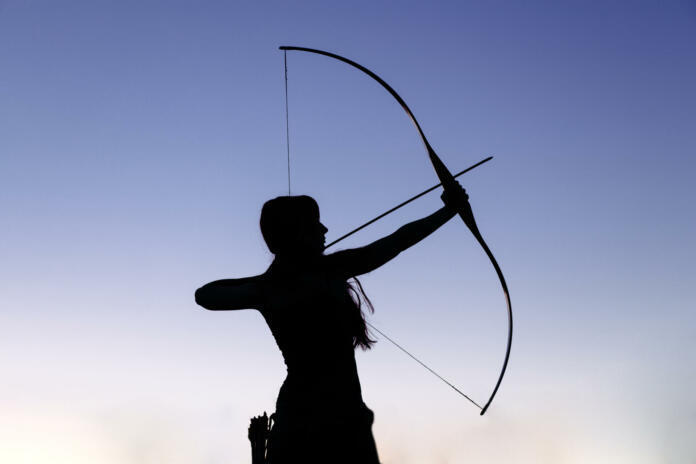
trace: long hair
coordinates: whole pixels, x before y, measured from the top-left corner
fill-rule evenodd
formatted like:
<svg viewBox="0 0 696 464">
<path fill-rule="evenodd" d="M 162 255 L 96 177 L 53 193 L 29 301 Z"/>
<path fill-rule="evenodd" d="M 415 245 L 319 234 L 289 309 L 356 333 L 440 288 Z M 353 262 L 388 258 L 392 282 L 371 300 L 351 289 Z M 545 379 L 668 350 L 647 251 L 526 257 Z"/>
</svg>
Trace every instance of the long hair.
<svg viewBox="0 0 696 464">
<path fill-rule="evenodd" d="M 353 284 L 349 281 L 346 282 L 347 290 L 354 304 L 358 317 L 355 322 L 355 326 L 353 332 L 353 348 L 359 347 L 363 350 L 369 350 L 376 341 L 371 338 L 370 334 L 362 307 L 364 302 L 370 313 L 374 313 L 374 306 L 365 292 L 359 280 L 353 276 Z"/>
<path fill-rule="evenodd" d="M 285 196 L 277 197 L 266 202 L 261 209 L 260 226 L 263 237 L 270 251 L 275 255 L 292 253 L 300 242 L 303 226 L 314 221 L 319 221 L 319 208 L 317 202 L 309 196 L 304 195 L 300 196 Z M 374 313 L 374 308 L 358 279 L 353 277 L 353 282 L 346 281 L 346 291 L 353 306 L 353 311 L 351 319 L 351 330 L 354 348 L 358 346 L 364 350 L 370 349 L 375 342 L 370 336 L 363 309 L 363 304 L 367 306 L 370 313 Z"/>
</svg>

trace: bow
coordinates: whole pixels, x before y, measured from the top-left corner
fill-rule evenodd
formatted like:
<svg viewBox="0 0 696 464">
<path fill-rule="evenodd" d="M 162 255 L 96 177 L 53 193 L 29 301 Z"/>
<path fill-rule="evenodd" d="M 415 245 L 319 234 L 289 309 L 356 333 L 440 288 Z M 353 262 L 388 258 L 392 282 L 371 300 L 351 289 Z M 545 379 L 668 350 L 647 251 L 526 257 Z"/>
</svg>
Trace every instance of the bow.
<svg viewBox="0 0 696 464">
<path fill-rule="evenodd" d="M 414 115 L 406 103 L 392 87 L 376 74 L 358 63 L 336 54 L 316 49 L 292 46 L 281 46 L 279 50 L 290 51 L 302 51 L 321 55 L 336 59 L 360 70 L 375 80 L 393 96 L 407 114 L 415 126 L 426 149 L 430 160 L 445 190 L 458 189 L 454 177 L 438 156 L 430 144 Z M 513 322 L 510 296 L 504 276 L 494 256 L 479 231 L 468 201 L 461 201 L 457 209 L 460 217 L 470 230 L 489 258 L 497 274 L 506 300 L 508 316 L 508 331 L 506 352 L 501 371 L 494 388 L 488 400 L 481 409 L 480 415 L 485 414 L 496 394 L 502 381 L 507 367 L 511 349 Z"/>
</svg>

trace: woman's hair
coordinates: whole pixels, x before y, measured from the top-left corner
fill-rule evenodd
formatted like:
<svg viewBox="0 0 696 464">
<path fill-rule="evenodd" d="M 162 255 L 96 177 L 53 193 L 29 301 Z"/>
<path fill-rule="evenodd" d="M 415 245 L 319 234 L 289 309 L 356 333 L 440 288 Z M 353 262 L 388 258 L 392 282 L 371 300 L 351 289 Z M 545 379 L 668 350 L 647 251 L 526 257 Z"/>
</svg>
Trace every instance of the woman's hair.
<svg viewBox="0 0 696 464">
<path fill-rule="evenodd" d="M 314 221 L 319 221 L 319 208 L 317 202 L 311 197 L 304 195 L 300 196 L 285 196 L 277 197 L 266 202 L 261 209 L 260 226 L 263 237 L 270 251 L 276 255 L 291 252 L 296 249 L 297 245 L 301 240 L 304 226 Z M 353 304 L 354 310 L 351 325 L 354 347 L 360 347 L 365 350 L 370 349 L 375 342 L 370 336 L 362 307 L 364 302 L 370 312 L 374 313 L 374 308 L 357 278 L 353 278 L 353 283 L 346 281 L 346 290 Z"/>
<path fill-rule="evenodd" d="M 359 347 L 364 350 L 369 350 L 376 341 L 370 337 L 370 335 L 362 306 L 363 300 L 371 313 L 374 313 L 374 308 L 371 301 L 367 296 L 359 280 L 353 276 L 354 285 L 349 281 L 346 282 L 347 290 L 354 304 L 358 316 L 355 320 L 353 335 L 353 347 Z"/>
<path fill-rule="evenodd" d="M 294 250 L 299 242 L 304 224 L 319 220 L 319 206 L 313 198 L 305 195 L 301 196 L 282 196 L 267 201 L 263 206 L 260 219 L 260 226 L 263 237 L 270 251 L 274 254 L 282 254 Z"/>
</svg>

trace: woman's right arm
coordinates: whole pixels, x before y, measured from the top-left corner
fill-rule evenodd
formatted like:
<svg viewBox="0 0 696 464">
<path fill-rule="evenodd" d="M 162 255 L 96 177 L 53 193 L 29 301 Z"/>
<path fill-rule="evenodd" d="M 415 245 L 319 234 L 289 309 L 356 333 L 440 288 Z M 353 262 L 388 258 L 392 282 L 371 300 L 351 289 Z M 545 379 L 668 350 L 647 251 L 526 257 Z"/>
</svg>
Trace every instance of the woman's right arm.
<svg viewBox="0 0 696 464">
<path fill-rule="evenodd" d="M 238 279 L 225 279 L 211 282 L 196 290 L 195 295 L 195 299 L 196 303 L 208 310 L 228 310 L 251 309 L 258 309 L 261 303 L 263 291 L 263 275 Z"/>
</svg>

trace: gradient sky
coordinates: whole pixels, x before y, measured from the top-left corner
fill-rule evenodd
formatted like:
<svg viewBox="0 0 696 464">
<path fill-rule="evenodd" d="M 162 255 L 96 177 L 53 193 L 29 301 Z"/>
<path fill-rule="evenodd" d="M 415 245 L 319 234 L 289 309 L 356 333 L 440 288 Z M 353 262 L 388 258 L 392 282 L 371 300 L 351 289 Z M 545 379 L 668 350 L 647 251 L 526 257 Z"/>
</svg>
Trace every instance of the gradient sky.
<svg viewBox="0 0 696 464">
<path fill-rule="evenodd" d="M 376 413 L 375 434 L 383 463 L 695 463 L 696 311 L 690 292 L 696 285 L 696 216 L 692 188 L 696 165 L 696 10 L 694 1 L 374 2 L 326 2 L 36 1 L 0 0 L 0 463 L 63 464 L 250 463 L 246 429 L 250 417 L 272 409 L 285 372 L 281 357 L 258 312 L 212 313 L 195 306 L 192 292 L 208 280 L 262 273 L 271 260 L 257 227 L 262 202 L 287 191 L 283 57 L 279 44 L 316 47 L 350 57 L 378 73 L 405 98 L 445 163 L 455 172 L 491 154 L 495 160 L 462 177 L 482 232 L 502 266 L 511 291 L 516 328 L 508 373 L 486 417 L 384 340 L 358 358 L 365 400 Z M 323 56 L 288 53 L 292 190 L 318 199 L 330 240 L 437 181 L 416 132 L 396 102 L 370 78 Z M 494 271 L 464 225 L 456 219 L 417 246 L 361 280 L 377 309 L 371 320 L 479 402 L 488 398 L 500 370 L 507 331 L 504 301 Z M 346 247 L 367 243 L 440 207 L 434 193 L 339 245 Z"/>
</svg>

